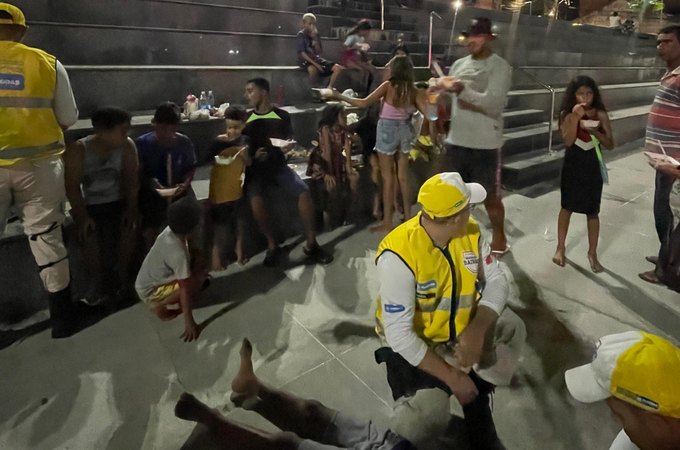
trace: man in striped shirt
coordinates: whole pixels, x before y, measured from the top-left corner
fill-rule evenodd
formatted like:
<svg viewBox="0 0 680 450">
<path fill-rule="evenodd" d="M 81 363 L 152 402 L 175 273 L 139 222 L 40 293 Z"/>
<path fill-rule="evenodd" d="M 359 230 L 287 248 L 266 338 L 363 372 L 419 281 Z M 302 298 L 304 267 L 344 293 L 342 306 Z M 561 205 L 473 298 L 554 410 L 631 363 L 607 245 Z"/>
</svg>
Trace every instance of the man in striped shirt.
<svg viewBox="0 0 680 450">
<path fill-rule="evenodd" d="M 663 28 L 659 33 L 657 39 L 657 51 L 659 56 L 666 64 L 667 70 L 662 79 L 648 117 L 645 146 L 647 151 L 658 153 L 664 153 L 680 161 L 680 26 L 673 25 Z M 654 216 L 656 229 L 662 248 L 672 229 L 673 219 L 669 201 L 672 186 L 676 179 L 680 177 L 680 170 L 672 164 L 665 162 L 654 164 L 656 171 L 654 206 Z M 646 256 L 647 260 L 657 265 L 655 270 L 638 274 L 643 280 L 654 283 L 660 283 L 660 269 L 657 256 Z"/>
</svg>

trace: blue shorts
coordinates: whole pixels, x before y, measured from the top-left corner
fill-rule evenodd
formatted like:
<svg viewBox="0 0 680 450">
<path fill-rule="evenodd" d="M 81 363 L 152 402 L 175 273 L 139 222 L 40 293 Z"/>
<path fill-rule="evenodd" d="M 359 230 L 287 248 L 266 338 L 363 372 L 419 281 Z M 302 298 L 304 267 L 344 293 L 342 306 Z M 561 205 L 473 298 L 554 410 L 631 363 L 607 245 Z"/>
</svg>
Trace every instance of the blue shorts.
<svg viewBox="0 0 680 450">
<path fill-rule="evenodd" d="M 381 118 L 378 122 L 376 132 L 376 141 L 375 150 L 381 154 L 394 155 L 398 150 L 402 153 L 407 154 L 410 152 L 414 136 L 414 132 L 410 119 L 402 120 L 385 119 Z"/>
<path fill-rule="evenodd" d="M 267 189 L 281 189 L 288 195 L 297 199 L 302 194 L 309 191 L 309 186 L 291 169 L 286 165 L 279 168 L 274 173 L 260 174 L 246 181 L 246 193 L 249 198 L 264 196 Z"/>
</svg>

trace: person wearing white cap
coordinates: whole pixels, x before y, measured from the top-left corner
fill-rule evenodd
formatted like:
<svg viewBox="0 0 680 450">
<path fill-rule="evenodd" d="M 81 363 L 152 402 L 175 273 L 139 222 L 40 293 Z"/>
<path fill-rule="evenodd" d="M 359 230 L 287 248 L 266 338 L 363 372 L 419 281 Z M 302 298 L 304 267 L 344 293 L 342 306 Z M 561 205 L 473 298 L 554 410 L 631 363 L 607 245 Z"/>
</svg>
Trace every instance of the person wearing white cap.
<svg viewBox="0 0 680 450">
<path fill-rule="evenodd" d="M 505 309 L 508 292 L 507 281 L 489 246 L 481 239 L 479 226 L 470 216 L 471 209 L 486 198 L 486 191 L 480 184 L 464 182 L 459 173 L 450 172 L 434 175 L 423 184 L 417 198 L 423 210 L 387 235 L 379 246 L 376 259 L 380 284 L 378 304 L 376 313 L 378 333 L 388 345 L 376 351 L 376 361 L 386 363 L 388 380 L 395 400 L 406 398 L 399 406 L 412 400 L 416 404 L 418 394 L 435 388 L 446 393 L 435 401 L 429 401 L 425 413 L 429 415 L 441 403 L 448 405 L 449 395 L 453 394 L 463 407 L 466 427 L 474 449 L 497 448 L 499 444 L 489 406 L 490 394 L 496 384 L 508 384 L 521 346 L 526 336 L 524 325 L 518 317 L 508 310 L 503 315 L 505 320 L 498 320 Z M 417 423 L 417 430 L 397 430 L 418 446 L 431 436 L 415 436 L 428 421 L 417 415 L 410 420 L 398 418 L 402 410 L 408 415 L 419 407 L 395 408 L 395 416 L 407 427 Z M 498 365 L 495 343 L 504 342 L 513 357 L 508 369 L 502 375 L 493 369 Z"/>
<path fill-rule="evenodd" d="M 77 331 L 76 317 L 78 312 L 71 298 L 68 256 L 63 240 L 61 226 L 64 219 L 63 206 L 66 200 L 64 184 L 64 168 L 61 156 L 65 151 L 63 131 L 78 120 L 78 112 L 66 70 L 55 57 L 39 49 L 21 44 L 27 29 L 25 17 L 22 11 L 14 5 L 0 2 L 0 114 L 0 237 L 4 231 L 10 206 L 14 206 L 19 214 L 45 289 L 48 294 L 53 339 L 68 337 Z"/>
<path fill-rule="evenodd" d="M 640 331 L 630 331 L 601 337 L 593 362 L 565 371 L 565 380 L 569 393 L 577 400 L 584 403 L 591 403 L 606 400 L 613 416 L 623 427 L 609 450 L 680 450 L 680 348 L 663 338 Z"/>
</svg>

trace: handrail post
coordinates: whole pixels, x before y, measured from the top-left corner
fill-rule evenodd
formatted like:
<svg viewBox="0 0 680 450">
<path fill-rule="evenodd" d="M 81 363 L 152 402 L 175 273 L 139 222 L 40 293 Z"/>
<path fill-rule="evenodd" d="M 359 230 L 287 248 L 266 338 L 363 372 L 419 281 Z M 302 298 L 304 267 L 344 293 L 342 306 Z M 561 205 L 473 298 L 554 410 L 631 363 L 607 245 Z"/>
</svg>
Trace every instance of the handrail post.
<svg viewBox="0 0 680 450">
<path fill-rule="evenodd" d="M 381 0 L 381 31 L 384 31 L 385 27 L 385 7 L 384 0 Z"/>
<path fill-rule="evenodd" d="M 553 122 L 555 106 L 555 99 L 556 93 L 554 87 L 541 81 L 536 77 L 523 68 L 518 66 L 513 69 L 518 69 L 523 72 L 526 76 L 539 85 L 550 92 L 551 96 L 551 102 L 549 119 L 548 124 L 548 151 L 549 155 L 553 155 L 552 144 L 554 130 L 553 127 Z"/>
<path fill-rule="evenodd" d="M 549 133 L 548 140 L 549 138 L 548 145 L 548 154 L 551 155 L 553 154 L 552 146 L 553 136 L 553 122 L 555 111 L 554 113 L 555 105 L 555 89 L 550 85 L 551 101 L 550 114 L 548 128 L 548 135 Z"/>
<path fill-rule="evenodd" d="M 433 20 L 434 16 L 435 16 L 442 20 L 441 16 L 435 11 L 431 11 L 429 16 L 429 29 L 428 52 L 428 67 L 432 67 L 432 63 L 433 59 L 432 55 L 433 37 Z"/>
<path fill-rule="evenodd" d="M 431 11 L 429 19 L 429 28 L 428 49 L 428 67 L 432 67 L 432 55 L 433 33 L 433 15 Z"/>
</svg>

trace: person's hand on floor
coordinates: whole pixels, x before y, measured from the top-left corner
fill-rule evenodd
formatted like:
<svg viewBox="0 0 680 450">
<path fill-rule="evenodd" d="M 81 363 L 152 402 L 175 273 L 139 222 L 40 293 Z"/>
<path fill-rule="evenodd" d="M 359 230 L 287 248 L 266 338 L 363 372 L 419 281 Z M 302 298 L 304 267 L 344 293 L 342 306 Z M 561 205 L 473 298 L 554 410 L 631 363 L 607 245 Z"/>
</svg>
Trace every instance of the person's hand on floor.
<svg viewBox="0 0 680 450">
<path fill-rule="evenodd" d="M 185 321 L 185 329 L 183 333 L 180 337 L 185 342 L 190 342 L 195 340 L 200 336 L 201 330 L 199 326 L 195 322 L 192 317 L 192 319 Z"/>
</svg>

